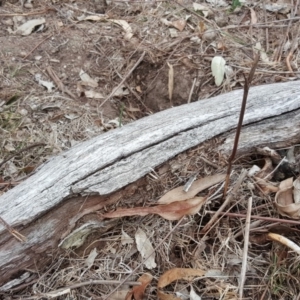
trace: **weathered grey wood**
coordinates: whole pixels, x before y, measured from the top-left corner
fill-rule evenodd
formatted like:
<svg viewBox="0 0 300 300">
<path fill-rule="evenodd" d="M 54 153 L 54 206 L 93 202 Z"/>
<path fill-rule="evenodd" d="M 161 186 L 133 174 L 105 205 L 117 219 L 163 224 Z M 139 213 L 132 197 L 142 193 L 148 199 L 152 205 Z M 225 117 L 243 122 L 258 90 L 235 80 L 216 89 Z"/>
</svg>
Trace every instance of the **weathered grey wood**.
<svg viewBox="0 0 300 300">
<path fill-rule="evenodd" d="M 217 135 L 228 131 L 236 126 L 243 92 L 239 90 L 230 93 L 163 111 L 102 135 L 80 144 L 48 161 L 37 172 L 24 182 L 0 197 L 0 216 L 13 226 L 27 223 L 37 218 L 41 214 L 58 204 L 64 199 L 78 193 L 98 193 L 102 195 L 111 193 L 147 174 L 151 169 L 179 153 Z M 291 82 L 256 87 L 251 89 L 248 101 L 247 109 L 244 120 L 244 124 L 252 123 L 297 109 L 300 105 L 300 88 L 299 81 Z M 1 226 L 0 233 L 5 229 Z"/>
<path fill-rule="evenodd" d="M 267 146 L 273 148 L 282 148 L 291 146 L 300 143 L 300 110 L 298 110 L 283 114 L 279 116 L 270 118 L 250 125 L 244 126 L 239 140 L 239 149 L 238 153 L 243 154 L 248 152 L 252 150 L 257 146 L 262 147 Z M 229 154 L 231 152 L 234 139 L 235 135 L 235 132 L 231 132 L 224 134 L 225 140 L 220 149 L 222 151 Z"/>
<path fill-rule="evenodd" d="M 150 116 L 84 142 L 53 158 L 37 170 L 35 174 L 16 187 L 0 197 L 0 216 L 12 226 L 24 225 L 26 228 L 20 232 L 27 235 L 28 243 L 21 244 L 12 239 L 1 225 L 0 230 L 0 284 L 2 278 L 6 278 L 19 268 L 32 267 L 34 257 L 39 253 L 57 247 L 58 242 L 65 233 L 62 228 L 68 227 L 68 220 L 76 215 L 76 210 L 71 212 L 73 206 L 81 205 L 83 200 L 77 200 L 73 204 L 70 198 L 78 195 L 99 194 L 103 197 L 112 193 L 144 176 L 154 168 L 178 154 L 206 140 L 231 130 L 237 125 L 243 91 L 239 90 L 212 98 L 170 109 Z M 272 135 L 272 142 L 283 141 L 282 137 L 276 133 L 279 120 L 286 139 L 290 131 L 286 131 L 287 126 L 293 126 L 293 122 L 299 126 L 300 88 L 298 81 L 251 88 L 244 120 L 244 124 L 250 124 L 241 143 L 245 150 L 259 144 L 260 140 L 265 144 Z M 223 151 L 229 151 L 226 142 Z M 43 220 L 40 224 L 32 221 Z M 87 207 L 95 205 L 90 202 Z"/>
</svg>

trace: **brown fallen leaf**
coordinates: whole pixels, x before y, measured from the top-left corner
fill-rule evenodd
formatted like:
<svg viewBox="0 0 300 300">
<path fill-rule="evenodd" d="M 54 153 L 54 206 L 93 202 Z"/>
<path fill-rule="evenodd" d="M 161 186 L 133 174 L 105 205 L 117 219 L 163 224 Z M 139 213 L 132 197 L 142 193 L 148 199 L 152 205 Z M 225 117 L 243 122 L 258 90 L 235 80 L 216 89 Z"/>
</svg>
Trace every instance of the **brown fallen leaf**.
<svg viewBox="0 0 300 300">
<path fill-rule="evenodd" d="M 293 178 L 288 178 L 280 183 L 279 187 L 279 191 L 276 193 L 275 200 L 275 205 L 278 211 L 281 215 L 289 217 L 295 219 L 299 219 L 300 217 L 300 203 L 294 203 L 293 194 Z"/>
<path fill-rule="evenodd" d="M 180 31 L 181 32 L 182 32 L 186 25 L 186 20 L 182 19 L 177 20 L 172 22 L 173 27 L 174 27 Z"/>
<path fill-rule="evenodd" d="M 266 180 L 259 178 L 256 177 L 256 176 L 252 177 L 256 180 L 256 182 L 260 188 L 263 193 L 266 194 L 274 193 L 278 192 L 279 188 L 279 187 L 274 184 L 274 183 L 266 181 Z"/>
<path fill-rule="evenodd" d="M 195 277 L 202 277 L 207 273 L 200 269 L 177 268 L 173 269 L 171 269 L 166 272 L 159 278 L 157 288 L 158 286 L 158 298 L 161 300 L 180 300 L 181 298 L 176 297 L 172 295 L 164 293 L 161 289 L 175 281 L 181 280 L 181 279 L 189 281 L 193 279 Z"/>
<path fill-rule="evenodd" d="M 153 214 L 157 214 L 164 218 L 168 220 L 178 220 L 182 217 L 186 215 L 193 215 L 197 213 L 205 202 L 207 197 L 194 197 L 194 198 L 182 201 L 179 201 L 164 205 L 160 205 L 149 207 L 139 207 L 124 209 L 119 209 L 113 212 L 111 212 L 101 215 L 105 218 L 115 218 L 127 216 L 137 216 L 135 215 L 143 216 L 147 215 L 151 213 Z"/>
<path fill-rule="evenodd" d="M 144 295 L 147 287 L 150 283 L 152 281 L 153 277 L 151 274 L 147 273 L 143 274 L 137 281 L 143 283 L 139 286 L 134 286 L 132 290 L 132 295 L 133 293 L 134 300 L 143 300 Z"/>
<path fill-rule="evenodd" d="M 162 204 L 166 204 L 171 203 L 176 201 L 180 201 L 192 198 L 196 196 L 199 192 L 208 188 L 220 182 L 225 179 L 225 174 L 216 174 L 212 176 L 208 176 L 195 181 L 187 192 L 184 191 L 184 186 L 181 186 L 174 189 L 168 192 L 159 199 L 157 203 Z"/>
<path fill-rule="evenodd" d="M 266 179 L 271 179 L 272 177 L 272 172 L 274 168 L 273 169 L 272 160 L 269 158 L 265 158 L 265 162 L 264 166 L 255 176 L 259 178 Z"/>
</svg>

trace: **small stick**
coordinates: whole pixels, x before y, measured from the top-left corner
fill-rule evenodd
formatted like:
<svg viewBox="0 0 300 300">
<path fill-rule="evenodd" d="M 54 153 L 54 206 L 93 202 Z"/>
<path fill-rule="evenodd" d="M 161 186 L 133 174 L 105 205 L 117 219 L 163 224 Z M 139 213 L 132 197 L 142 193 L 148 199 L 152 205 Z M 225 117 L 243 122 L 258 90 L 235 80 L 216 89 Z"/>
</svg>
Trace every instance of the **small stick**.
<svg viewBox="0 0 300 300">
<path fill-rule="evenodd" d="M 20 150 L 14 154 L 13 154 L 7 158 L 3 160 L 0 164 L 0 168 L 7 162 L 14 157 L 20 154 L 25 151 L 29 150 L 35 147 L 45 146 L 47 144 L 41 143 L 38 143 L 31 145 Z"/>
<path fill-rule="evenodd" d="M 230 202 L 234 194 L 235 194 L 242 183 L 247 174 L 247 170 L 243 170 L 238 179 L 234 187 L 233 188 L 232 192 L 228 195 L 226 199 L 220 207 L 215 213 L 210 220 L 201 231 L 201 233 L 205 233 L 209 230 L 212 225 L 217 219 L 219 216 Z"/>
<path fill-rule="evenodd" d="M 191 101 L 192 96 L 194 89 L 196 81 L 196 79 L 195 77 L 190 91 L 189 96 L 187 103 L 190 103 Z"/>
<path fill-rule="evenodd" d="M 220 168 L 219 167 L 219 166 L 209 161 L 209 160 L 202 156 L 199 157 L 199 158 L 212 167 L 216 169 Z"/>
<path fill-rule="evenodd" d="M 0 14 L 0 17 L 6 17 L 23 16 L 40 15 L 47 13 L 48 11 L 52 11 L 55 9 L 51 8 L 48 8 L 42 11 L 40 11 L 25 13 L 17 13 L 7 14 L 3 13 L 5 14 Z"/>
<path fill-rule="evenodd" d="M 266 43 L 265 48 L 266 50 L 264 51 L 268 52 L 269 50 L 269 36 L 268 27 L 266 27 L 265 29 Z M 263 0 L 263 7 L 264 21 L 267 22 L 267 16 L 266 9 L 265 0 Z"/>
<path fill-rule="evenodd" d="M 128 78 L 131 74 L 133 72 L 143 59 L 146 53 L 145 51 L 144 51 L 141 56 L 132 68 L 124 77 L 119 84 L 111 93 L 99 106 L 99 108 L 103 106 L 116 92 L 124 83 Z"/>
<path fill-rule="evenodd" d="M 258 74 L 277 74 L 277 75 L 281 74 L 285 75 L 285 74 L 289 75 L 291 73 L 288 71 L 283 71 L 277 70 L 279 71 L 265 70 L 257 69 L 256 72 Z M 232 67 L 234 67 L 244 70 L 248 71 L 249 69 L 249 68 L 237 65 L 231 64 Z M 294 74 L 300 74 L 300 71 L 294 71 Z"/>
<path fill-rule="evenodd" d="M 130 87 L 128 83 L 125 80 L 124 84 L 127 88 L 137 99 L 143 106 L 146 110 L 146 111 L 150 111 L 148 107 L 146 106 L 142 100 L 142 98 L 138 95 L 136 91 Z M 101 48 L 96 44 L 94 44 L 95 48 L 103 54 L 106 58 L 114 70 L 121 80 L 123 80 L 123 78 L 109 58 L 105 55 Z M 96 50 L 95 53 L 99 54 Z"/>
<path fill-rule="evenodd" d="M 2 225 L 6 228 L 9 233 L 15 237 L 18 241 L 22 242 L 26 242 L 26 240 L 27 240 L 25 236 L 24 236 L 20 233 L 14 229 L 1 217 L 0 218 L 0 223 L 2 223 Z"/>
<path fill-rule="evenodd" d="M 244 242 L 243 256 L 241 272 L 239 288 L 239 298 L 242 299 L 245 280 L 246 271 L 247 267 L 247 260 L 248 254 L 249 238 L 250 224 L 252 205 L 252 197 L 250 197 L 248 201 L 248 205 L 246 221 L 245 227 Z"/>
<path fill-rule="evenodd" d="M 248 230 L 252 229 L 251 230 L 256 228 L 262 224 L 264 222 L 261 220 L 257 220 L 255 221 L 250 224 L 250 229 Z M 243 234 L 243 229 L 242 229 L 236 233 L 233 237 L 235 238 L 233 239 L 236 239 Z"/>
<path fill-rule="evenodd" d="M 49 35 L 34 47 L 23 59 L 24 60 L 26 60 L 38 47 L 48 39 L 52 37 L 54 35 L 52 34 Z"/>
<path fill-rule="evenodd" d="M 94 15 L 106 18 L 108 18 L 108 15 L 104 14 L 99 14 L 94 12 L 88 11 L 85 9 L 81 9 L 74 6 L 70 5 L 66 3 L 64 3 L 64 5 L 72 9 L 82 12 L 87 14 Z"/>
<path fill-rule="evenodd" d="M 227 193 L 232 165 L 232 163 L 235 157 L 237 150 L 242 125 L 245 112 L 248 95 L 249 89 L 254 76 L 255 70 L 257 66 L 259 59 L 259 54 L 257 54 L 254 60 L 253 66 L 252 67 L 248 76 L 248 78 L 245 77 L 244 91 L 243 96 L 242 106 L 241 109 L 238 123 L 232 153 L 228 161 L 228 165 L 227 172 L 224 189 L 223 196 L 223 198 L 225 198 Z"/>
<path fill-rule="evenodd" d="M 199 173 L 198 171 L 197 173 L 196 173 L 192 176 L 191 176 L 184 186 L 183 190 L 184 192 L 188 192 L 188 191 L 192 185 L 193 183 L 196 179 Z"/>
<path fill-rule="evenodd" d="M 295 225 L 300 225 L 300 221 L 291 220 L 268 217 L 264 217 L 255 215 L 253 215 L 252 214 L 251 219 L 254 219 L 266 221 L 277 223 L 283 223 Z M 220 212 L 220 214 L 224 216 L 235 217 L 246 218 L 246 216 L 245 214 L 235 213 L 224 212 Z M 207 213 L 212 214 L 216 214 L 216 212 L 214 211 L 207 211 Z"/>
<path fill-rule="evenodd" d="M 297 49 L 298 45 L 298 41 L 297 43 L 299 34 L 299 29 L 298 27 L 298 31 L 296 36 L 295 36 L 291 45 L 289 53 L 286 58 L 286 64 L 288 69 L 291 73 L 294 77 L 295 76 L 294 72 L 291 66 L 290 62 L 292 58 L 294 51 Z"/>
<path fill-rule="evenodd" d="M 75 100 L 77 99 L 75 95 L 70 91 L 66 88 L 62 82 L 54 71 L 49 65 L 46 69 L 47 72 L 54 82 L 55 82 L 59 89 L 60 90 L 64 93 L 68 94 L 69 96 Z"/>
<path fill-rule="evenodd" d="M 111 284 L 112 285 L 118 284 L 121 282 L 117 280 L 90 280 L 88 281 L 82 282 L 74 284 L 73 285 L 62 288 L 46 293 L 41 293 L 37 294 L 38 297 L 42 297 L 51 298 L 60 296 L 71 293 L 71 289 L 73 289 L 89 285 L 96 285 L 103 284 L 107 285 Z M 125 283 L 129 285 L 135 286 L 139 286 L 143 283 L 139 282 L 133 281 L 126 281 Z M 38 298 L 31 297 L 29 298 L 25 298 L 28 299 L 36 299 Z"/>
</svg>

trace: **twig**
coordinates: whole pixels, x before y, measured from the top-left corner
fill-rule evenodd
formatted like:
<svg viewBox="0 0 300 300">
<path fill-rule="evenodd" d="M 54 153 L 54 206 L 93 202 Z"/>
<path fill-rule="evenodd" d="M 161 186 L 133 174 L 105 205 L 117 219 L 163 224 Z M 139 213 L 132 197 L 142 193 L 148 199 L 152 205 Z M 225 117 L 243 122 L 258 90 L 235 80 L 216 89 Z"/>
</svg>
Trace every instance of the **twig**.
<svg viewBox="0 0 300 300">
<path fill-rule="evenodd" d="M 251 230 L 256 228 L 262 224 L 264 222 L 261 220 L 257 220 L 255 221 L 250 224 L 250 228 Z M 235 239 L 236 239 L 243 234 L 243 229 L 239 230 L 233 237 Z"/>
<path fill-rule="evenodd" d="M 20 233 L 14 229 L 1 217 L 0 218 L 0 223 L 2 223 L 2 225 L 6 228 L 9 233 L 15 237 L 18 241 L 22 242 L 26 242 L 27 238 Z"/>
<path fill-rule="evenodd" d="M 134 65 L 124 77 L 119 84 L 111 93 L 99 106 L 99 108 L 103 106 L 116 92 L 124 83 L 128 78 L 131 74 L 133 72 L 143 59 L 146 53 L 145 51 L 144 51 L 141 56 L 138 60 Z"/>
<path fill-rule="evenodd" d="M 20 13 L 6 14 L 4 13 L 5 14 L 0 14 L 0 17 L 6 17 L 23 16 L 40 15 L 47 13 L 49 11 L 53 11 L 54 9 L 49 7 L 49 8 L 46 9 L 42 11 L 31 12 L 27 13 Z"/>
<path fill-rule="evenodd" d="M 78 98 L 72 93 L 72 92 L 67 89 L 57 75 L 54 71 L 49 65 L 46 69 L 47 72 L 54 82 L 55 82 L 59 89 L 60 90 L 64 93 L 68 94 L 69 96 L 75 100 Z"/>
<path fill-rule="evenodd" d="M 125 81 L 124 83 L 128 90 L 133 94 L 146 110 L 146 111 L 150 111 L 150 109 L 145 105 L 140 96 L 133 88 L 132 90 L 128 83 Z M 109 58 L 105 55 L 104 54 L 104 52 L 98 45 L 94 44 L 94 47 L 104 55 L 108 61 L 109 63 L 112 67 L 121 80 L 123 80 L 123 78 L 122 76 L 115 67 L 114 65 Z M 100 54 L 96 50 L 95 53 Z"/>
<path fill-rule="evenodd" d="M 232 192 L 228 195 L 226 199 L 222 204 L 219 209 L 215 213 L 210 220 L 201 231 L 201 233 L 206 233 L 210 228 L 215 221 L 216 221 L 219 216 L 230 202 L 234 194 L 235 194 L 242 183 L 247 174 L 247 170 L 243 170 L 238 179 L 235 185 L 232 190 Z"/>
<path fill-rule="evenodd" d="M 249 239 L 250 223 L 252 207 L 252 197 L 250 197 L 248 201 L 248 208 L 245 225 L 244 243 L 243 256 L 241 272 L 239 288 L 239 298 L 242 299 L 245 280 L 246 271 L 247 267 L 247 261 L 248 253 Z"/>
<path fill-rule="evenodd" d="M 227 172 L 224 189 L 223 197 L 225 199 L 228 188 L 230 176 L 232 165 L 232 163 L 235 157 L 237 150 L 239 139 L 244 117 L 246 106 L 248 95 L 249 89 L 254 76 L 255 70 L 257 66 L 259 59 L 259 54 L 256 54 L 256 56 L 254 60 L 253 65 L 248 76 L 248 78 L 245 77 L 244 89 L 243 96 L 242 107 L 241 107 L 239 119 L 237 127 L 236 132 L 232 153 L 228 161 L 228 165 Z"/>
<path fill-rule="evenodd" d="M 286 64 L 288 69 L 291 73 L 294 77 L 295 76 L 294 72 L 291 66 L 290 62 L 292 58 L 294 51 L 297 49 L 298 45 L 299 27 L 296 35 L 295 37 L 294 35 L 294 38 L 290 48 L 290 50 L 286 58 Z"/>
<path fill-rule="evenodd" d="M 61 295 L 69 293 L 71 289 L 73 289 L 89 285 L 96 285 L 100 284 L 111 285 L 121 284 L 125 283 L 128 285 L 136 286 L 140 286 L 141 284 L 141 282 L 131 281 L 126 281 L 122 282 L 117 280 L 89 280 L 91 281 L 87 281 L 78 283 L 62 288 L 46 293 L 41 293 L 41 296 L 43 296 L 47 297 L 57 295 Z"/>
<path fill-rule="evenodd" d="M 199 157 L 199 158 L 209 165 L 216 169 L 220 168 L 219 167 L 219 166 L 209 161 L 209 160 L 202 156 Z"/>
<path fill-rule="evenodd" d="M 276 71 L 266 70 L 257 69 L 256 72 L 258 74 L 283 74 L 283 75 L 287 74 L 287 75 L 291 73 L 288 71 L 278 71 L 280 70 Z M 250 70 L 249 68 L 237 65 L 231 64 L 232 67 L 234 67 L 244 70 L 248 71 Z M 300 74 L 300 71 L 294 71 L 295 74 Z"/>
<path fill-rule="evenodd" d="M 290 224 L 295 225 L 300 225 L 300 221 L 291 220 L 268 217 L 264 217 L 255 215 L 253 215 L 252 214 L 251 219 L 254 219 L 266 221 L 277 223 L 277 222 L 282 223 Z M 235 217 L 246 218 L 246 216 L 245 214 L 235 213 L 224 212 L 220 212 L 220 214 L 224 216 Z M 218 212 L 212 211 L 207 211 L 207 213 L 211 214 L 215 214 Z"/>
<path fill-rule="evenodd" d="M 21 59 L 26 60 L 38 47 L 48 39 L 52 37 L 54 35 L 52 34 L 49 35 L 34 47 L 24 58 Z"/>
<path fill-rule="evenodd" d="M 196 79 L 195 77 L 190 91 L 189 96 L 187 103 L 190 103 L 191 101 L 191 100 L 193 93 L 196 81 Z"/>
<path fill-rule="evenodd" d="M 64 3 L 64 5 L 72 9 L 82 12 L 87 14 L 94 15 L 106 18 L 108 18 L 108 15 L 104 14 L 99 14 L 94 12 L 88 11 L 85 9 L 81 9 L 77 7 L 70 5 L 66 3 Z"/>
<path fill-rule="evenodd" d="M 35 147 L 45 146 L 47 144 L 41 143 L 37 143 L 32 145 L 31 145 L 22 149 L 15 153 L 10 156 L 2 161 L 0 164 L 0 168 L 7 162 L 14 157 L 20 154 L 25 151 L 29 150 Z"/>
<path fill-rule="evenodd" d="M 268 27 L 265 28 L 266 43 L 265 48 L 267 50 L 265 50 L 267 54 L 269 51 L 269 36 Z M 266 9 L 265 0 L 263 0 L 263 11 L 265 24 L 267 21 L 267 16 Z"/>
<path fill-rule="evenodd" d="M 289 33 L 292 22 L 292 18 L 293 18 L 295 14 L 294 13 L 292 9 L 291 13 L 291 17 L 292 17 L 289 21 L 284 37 L 283 37 L 279 46 L 273 57 L 273 60 L 277 62 L 279 62 L 281 59 L 282 53 L 284 46 L 285 43 Z"/>
<path fill-rule="evenodd" d="M 179 2 L 180 1 L 173 0 L 176 4 L 180 6 L 190 13 L 194 15 L 200 19 L 207 22 L 212 25 L 214 25 L 212 21 L 195 12 L 194 10 L 190 9 L 184 5 Z"/>
<path fill-rule="evenodd" d="M 118 290 L 121 285 L 128 280 L 128 278 L 134 274 L 144 263 L 148 258 L 152 256 L 155 251 L 163 244 L 174 231 L 181 223 L 184 218 L 183 216 L 178 222 L 173 228 L 173 229 L 168 232 L 168 233 L 162 240 L 148 256 L 139 264 L 137 266 L 132 272 L 132 273 L 125 277 L 125 278 L 114 290 L 110 292 L 110 294 L 106 296 L 103 300 L 107 300 L 111 298 L 109 297 L 117 290 Z"/>
</svg>

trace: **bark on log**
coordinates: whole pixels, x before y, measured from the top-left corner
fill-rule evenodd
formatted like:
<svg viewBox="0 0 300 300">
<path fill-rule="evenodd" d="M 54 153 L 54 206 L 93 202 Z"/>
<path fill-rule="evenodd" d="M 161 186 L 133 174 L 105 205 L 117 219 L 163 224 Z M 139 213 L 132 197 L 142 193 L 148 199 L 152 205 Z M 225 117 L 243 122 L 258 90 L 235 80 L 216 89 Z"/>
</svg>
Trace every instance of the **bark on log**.
<svg viewBox="0 0 300 300">
<path fill-rule="evenodd" d="M 236 127 L 243 92 L 238 90 L 212 98 L 170 109 L 147 117 L 82 143 L 51 159 L 37 170 L 30 178 L 0 197 L 0 217 L 27 237 L 27 242 L 22 244 L 17 241 L 0 225 L 0 284 L 6 282 L 15 273 L 26 268 L 32 268 L 40 258 L 46 259 L 45 253 L 50 253 L 70 231 L 80 217 L 77 210 L 97 210 L 109 203 L 113 203 L 121 197 L 119 190 L 143 177 L 153 169 L 176 155 L 213 137 L 223 134 L 228 137 L 222 146 L 223 151 L 228 152 L 232 145 L 233 134 L 229 132 Z M 284 147 L 300 142 L 300 88 L 299 81 L 290 82 L 251 88 L 244 120 L 245 127 L 242 132 L 239 148 L 241 152 L 246 152 L 259 145 Z M 97 195 L 86 199 L 85 195 Z M 95 221 L 95 228 L 101 226 Z"/>
</svg>

